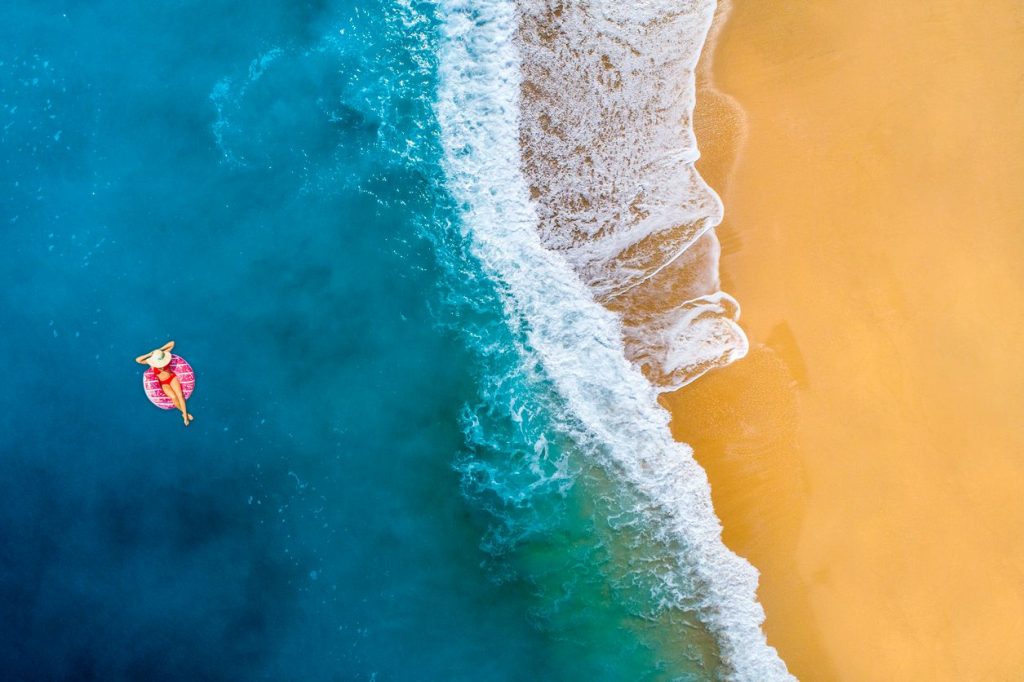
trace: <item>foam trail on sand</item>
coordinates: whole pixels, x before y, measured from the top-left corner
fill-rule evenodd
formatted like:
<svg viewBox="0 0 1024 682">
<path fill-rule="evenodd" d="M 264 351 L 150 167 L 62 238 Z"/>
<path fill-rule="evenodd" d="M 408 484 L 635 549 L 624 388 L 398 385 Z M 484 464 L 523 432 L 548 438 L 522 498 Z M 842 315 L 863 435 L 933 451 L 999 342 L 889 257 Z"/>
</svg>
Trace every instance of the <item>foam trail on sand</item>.
<svg viewBox="0 0 1024 682">
<path fill-rule="evenodd" d="M 721 527 L 712 509 L 707 478 L 693 458 L 691 448 L 670 438 L 667 413 L 658 406 L 656 389 L 625 356 L 619 317 L 596 301 L 592 290 L 580 279 L 564 253 L 546 248 L 538 232 L 539 218 L 522 172 L 519 129 L 521 74 L 519 54 L 514 41 L 518 23 L 516 6 L 507 0 L 441 0 L 440 11 L 443 22 L 437 112 L 442 132 L 448 185 L 458 205 L 477 260 L 499 284 L 509 323 L 524 330 L 529 353 L 535 354 L 565 404 L 565 421 L 575 426 L 574 438 L 592 459 L 637 500 L 633 513 L 646 531 L 648 540 L 666 556 L 648 570 L 657 572 L 659 608 L 692 608 L 715 635 L 729 679 L 762 682 L 792 678 L 761 630 L 764 612 L 756 600 L 757 570 L 727 549 L 721 541 Z"/>
<path fill-rule="evenodd" d="M 723 204 L 694 167 L 699 155 L 692 124 L 697 63 L 715 12 L 715 0 L 647 0 L 641 3 L 623 3 L 616 0 L 515 0 L 520 14 L 516 37 L 522 71 L 519 129 L 523 172 L 538 213 L 538 231 L 546 248 L 561 251 L 598 300 L 621 315 L 627 358 L 638 364 L 658 390 L 673 391 L 707 372 L 744 356 L 748 348 L 747 339 L 738 325 L 739 305 L 718 289 L 718 244 L 713 228 L 722 221 Z"/>
</svg>

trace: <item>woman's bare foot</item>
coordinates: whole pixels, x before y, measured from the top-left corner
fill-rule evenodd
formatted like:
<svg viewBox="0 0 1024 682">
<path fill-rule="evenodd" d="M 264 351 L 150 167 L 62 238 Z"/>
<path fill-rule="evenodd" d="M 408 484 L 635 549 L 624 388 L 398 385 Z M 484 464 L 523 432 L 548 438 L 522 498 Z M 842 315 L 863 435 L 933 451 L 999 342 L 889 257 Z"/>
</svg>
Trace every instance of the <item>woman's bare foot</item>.
<svg viewBox="0 0 1024 682">
<path fill-rule="evenodd" d="M 188 426 L 190 423 L 190 415 L 183 413 L 183 421 L 185 426 Z"/>
</svg>

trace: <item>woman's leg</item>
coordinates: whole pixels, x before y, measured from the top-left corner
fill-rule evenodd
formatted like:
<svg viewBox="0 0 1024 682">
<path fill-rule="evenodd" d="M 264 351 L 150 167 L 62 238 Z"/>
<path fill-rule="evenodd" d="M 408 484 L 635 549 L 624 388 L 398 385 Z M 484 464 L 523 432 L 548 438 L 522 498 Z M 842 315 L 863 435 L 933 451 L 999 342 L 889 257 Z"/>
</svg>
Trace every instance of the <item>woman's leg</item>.
<svg viewBox="0 0 1024 682">
<path fill-rule="evenodd" d="M 172 401 L 174 407 L 182 413 L 183 420 L 186 426 L 189 424 L 190 416 L 187 412 L 185 400 L 181 391 L 180 383 L 176 377 L 170 382 L 161 386 L 164 392 Z"/>
<path fill-rule="evenodd" d="M 190 423 L 193 420 L 193 416 L 187 412 L 186 400 L 183 394 L 183 391 L 179 380 L 176 376 L 171 382 L 172 389 L 177 396 L 181 411 Z"/>
<path fill-rule="evenodd" d="M 181 410 L 181 408 L 177 396 L 168 384 L 162 384 L 161 388 L 165 395 L 170 398 L 175 409 Z"/>
</svg>

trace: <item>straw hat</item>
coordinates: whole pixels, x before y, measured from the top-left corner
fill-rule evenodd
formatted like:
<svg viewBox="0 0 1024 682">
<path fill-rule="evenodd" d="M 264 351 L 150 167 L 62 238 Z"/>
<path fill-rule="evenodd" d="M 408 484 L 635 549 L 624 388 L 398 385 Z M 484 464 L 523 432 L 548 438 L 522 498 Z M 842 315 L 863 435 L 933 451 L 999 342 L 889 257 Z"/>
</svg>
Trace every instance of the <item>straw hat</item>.
<svg viewBox="0 0 1024 682">
<path fill-rule="evenodd" d="M 163 350 L 155 350 L 146 361 L 148 365 L 154 368 L 162 368 L 170 364 L 172 357 L 170 353 Z"/>
</svg>

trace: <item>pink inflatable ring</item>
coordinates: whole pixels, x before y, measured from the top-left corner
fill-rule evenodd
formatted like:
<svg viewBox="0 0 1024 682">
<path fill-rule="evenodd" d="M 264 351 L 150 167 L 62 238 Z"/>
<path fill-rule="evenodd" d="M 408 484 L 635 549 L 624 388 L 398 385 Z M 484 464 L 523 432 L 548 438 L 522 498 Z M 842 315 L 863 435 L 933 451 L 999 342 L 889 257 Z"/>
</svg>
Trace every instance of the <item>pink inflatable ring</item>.
<svg viewBox="0 0 1024 682">
<path fill-rule="evenodd" d="M 167 410 L 174 407 L 172 400 L 163 391 L 154 369 L 150 368 L 143 373 L 143 386 L 148 399 L 159 408 Z M 192 367 L 182 357 L 172 354 L 172 359 L 167 368 L 176 375 L 181 385 L 182 393 L 186 400 L 191 396 L 195 386 L 195 377 Z"/>
</svg>

